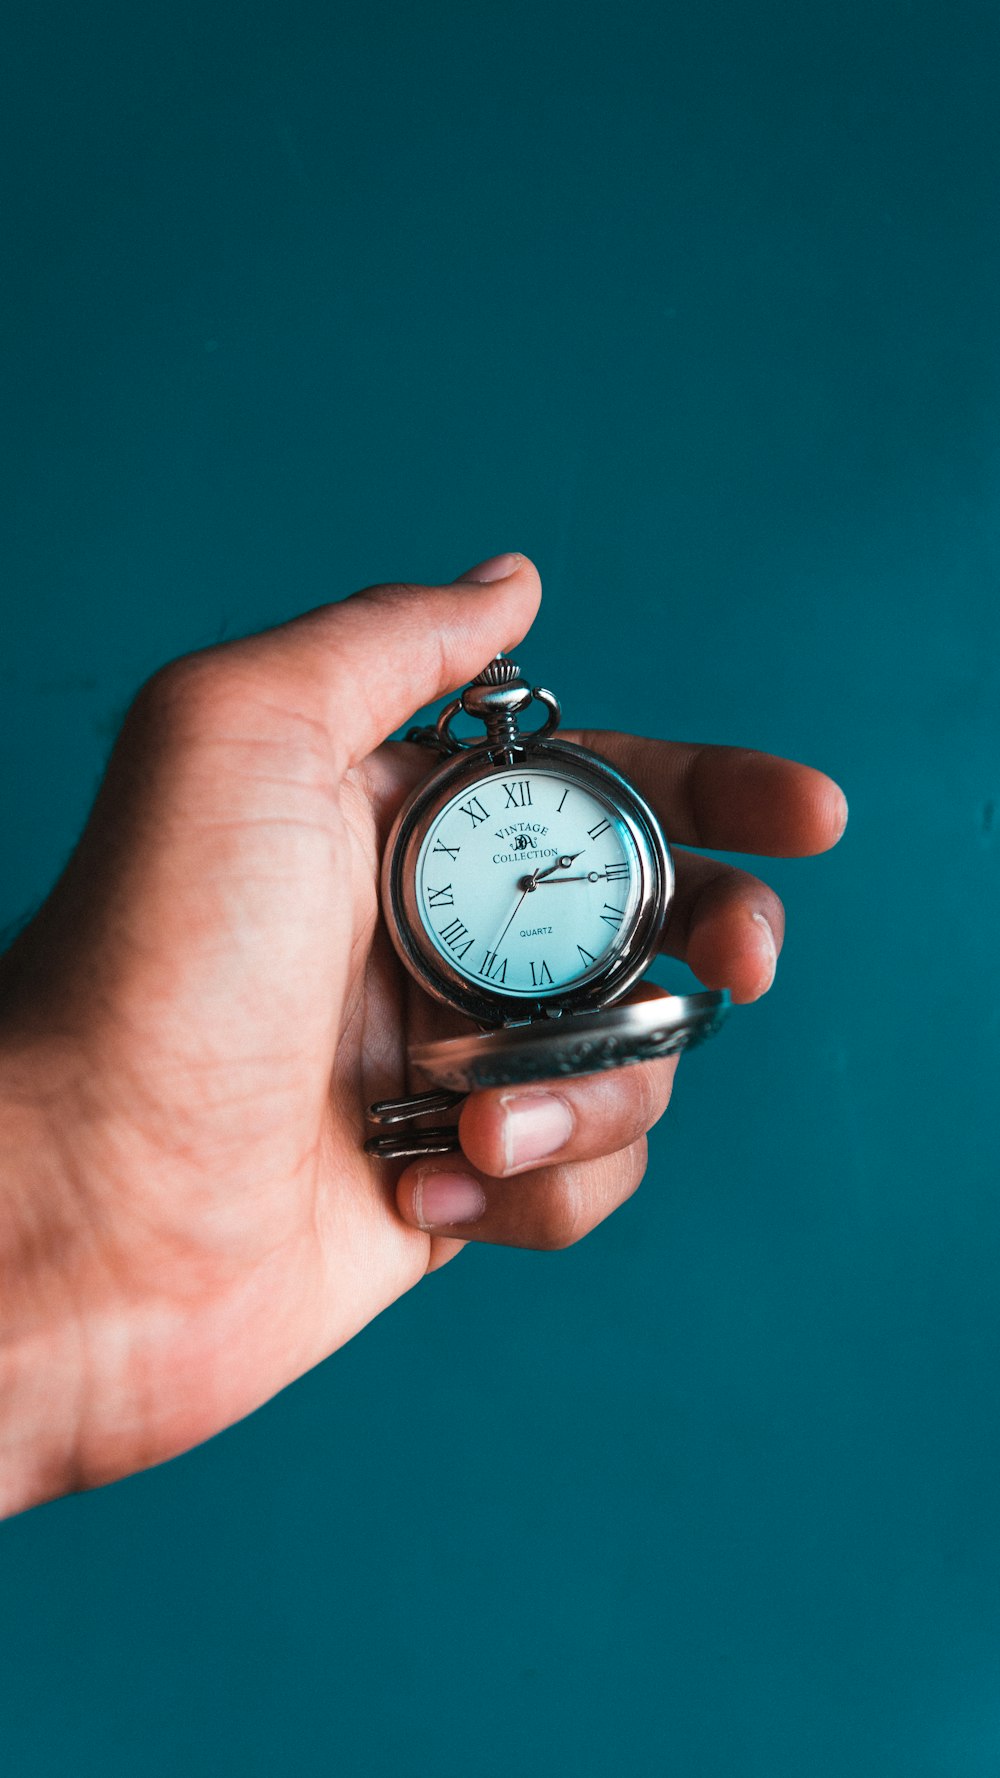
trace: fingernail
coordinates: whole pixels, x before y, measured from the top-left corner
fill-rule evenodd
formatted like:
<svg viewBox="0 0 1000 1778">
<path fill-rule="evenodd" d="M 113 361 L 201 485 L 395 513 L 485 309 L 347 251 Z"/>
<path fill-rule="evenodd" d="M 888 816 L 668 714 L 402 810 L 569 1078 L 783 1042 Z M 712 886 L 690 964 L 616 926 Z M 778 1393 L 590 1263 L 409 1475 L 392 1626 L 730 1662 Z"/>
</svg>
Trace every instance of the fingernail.
<svg viewBox="0 0 1000 1778">
<path fill-rule="evenodd" d="M 496 582 L 509 577 L 516 571 L 522 559 L 519 553 L 504 553 L 489 559 L 466 571 L 456 578 L 460 581 L 469 581 L 485 584 Z"/>
<path fill-rule="evenodd" d="M 769 923 L 764 915 L 758 911 L 752 914 L 753 921 L 761 931 L 764 943 L 761 948 L 762 956 L 766 963 L 768 973 L 765 986 L 769 988 L 774 979 L 776 968 L 777 956 L 775 938 Z"/>
<path fill-rule="evenodd" d="M 570 1105 L 563 1098 L 547 1092 L 508 1095 L 500 1100 L 504 1112 L 503 1141 L 505 1163 L 507 1170 L 532 1164 L 542 1160 L 564 1147 L 573 1132 L 575 1120 Z"/>
<path fill-rule="evenodd" d="M 842 836 L 846 828 L 848 821 L 848 803 L 846 798 L 841 791 L 840 795 L 839 822 L 838 839 Z"/>
<path fill-rule="evenodd" d="M 486 1198 L 481 1186 L 475 1178 L 462 1174 L 428 1170 L 418 1174 L 414 1195 L 414 1208 L 418 1225 L 426 1231 L 441 1226 L 476 1221 L 486 1208 Z"/>
</svg>

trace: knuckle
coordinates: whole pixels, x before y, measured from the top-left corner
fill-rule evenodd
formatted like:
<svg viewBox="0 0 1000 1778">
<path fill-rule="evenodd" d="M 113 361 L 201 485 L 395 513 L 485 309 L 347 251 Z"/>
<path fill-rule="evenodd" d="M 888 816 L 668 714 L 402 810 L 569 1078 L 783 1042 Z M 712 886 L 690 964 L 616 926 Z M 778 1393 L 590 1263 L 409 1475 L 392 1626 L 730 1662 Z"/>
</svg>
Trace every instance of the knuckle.
<svg viewBox="0 0 1000 1778">
<path fill-rule="evenodd" d="M 488 1107 L 481 1107 L 476 1102 L 476 1097 L 472 1096 L 459 1113 L 459 1127 L 462 1150 L 472 1165 L 492 1177 L 502 1177 L 505 1166 L 502 1134 L 498 1119 L 493 1118 Z"/>
<path fill-rule="evenodd" d="M 417 583 L 399 582 L 369 584 L 351 595 L 348 604 L 355 606 L 376 605 L 383 609 L 410 605 L 419 593 L 426 593 L 428 588 Z"/>
<path fill-rule="evenodd" d="M 593 1078 L 578 1094 L 577 1101 L 584 1148 L 592 1154 L 604 1154 L 619 1148 L 653 1126 L 664 1113 L 669 1102 L 675 1068 L 674 1059 L 658 1059 L 640 1063 Z"/>
<path fill-rule="evenodd" d="M 636 1126 L 643 1131 L 650 1129 L 665 1112 L 670 1099 L 675 1069 L 673 1063 L 665 1060 L 642 1063 L 630 1071 L 635 1078 L 631 1083 Z"/>
<path fill-rule="evenodd" d="M 221 709 L 230 691 L 232 676 L 229 668 L 216 653 L 207 652 L 182 657 L 160 668 L 140 690 L 132 709 L 133 719 L 150 727 L 156 734 L 201 731 L 218 721 Z"/>
<path fill-rule="evenodd" d="M 574 731 L 574 739 L 577 744 L 598 755 L 620 765 L 622 769 L 628 770 L 633 752 L 637 751 L 639 743 L 634 738 L 614 730 L 583 728 Z"/>
<path fill-rule="evenodd" d="M 531 1245 L 542 1251 L 561 1251 L 577 1243 L 592 1228 L 592 1221 L 581 1195 L 569 1178 L 557 1173 L 536 1209 Z"/>
<path fill-rule="evenodd" d="M 575 1245 L 638 1190 L 646 1170 L 649 1149 L 644 1135 L 625 1148 L 586 1166 L 577 1165 L 551 1171 L 546 1190 L 535 1209 L 530 1245 L 542 1251 L 559 1251 Z"/>
<path fill-rule="evenodd" d="M 621 1200 L 623 1202 L 635 1192 L 643 1181 L 648 1166 L 648 1141 L 644 1134 L 633 1143 L 620 1159 L 624 1162 L 624 1187 Z"/>
</svg>

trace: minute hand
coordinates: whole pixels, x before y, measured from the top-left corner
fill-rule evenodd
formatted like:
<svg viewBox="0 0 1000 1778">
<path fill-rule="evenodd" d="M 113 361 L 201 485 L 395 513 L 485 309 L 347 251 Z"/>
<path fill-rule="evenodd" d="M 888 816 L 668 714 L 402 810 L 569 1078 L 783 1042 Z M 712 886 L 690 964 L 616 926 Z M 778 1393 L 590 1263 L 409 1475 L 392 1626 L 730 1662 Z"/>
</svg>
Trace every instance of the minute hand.
<svg viewBox="0 0 1000 1778">
<path fill-rule="evenodd" d="M 604 873 L 590 872 L 568 876 L 550 877 L 546 880 L 539 879 L 534 887 L 549 886 L 557 886 L 563 883 L 582 881 L 596 882 L 602 879 Z"/>
</svg>

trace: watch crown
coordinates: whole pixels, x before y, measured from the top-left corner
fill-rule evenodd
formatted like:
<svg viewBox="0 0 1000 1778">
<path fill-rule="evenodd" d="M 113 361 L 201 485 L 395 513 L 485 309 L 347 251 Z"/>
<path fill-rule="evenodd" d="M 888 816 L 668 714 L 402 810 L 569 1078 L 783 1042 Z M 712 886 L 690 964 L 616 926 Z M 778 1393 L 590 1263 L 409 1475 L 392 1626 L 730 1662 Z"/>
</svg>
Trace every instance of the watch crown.
<svg viewBox="0 0 1000 1778">
<path fill-rule="evenodd" d="M 460 710 L 483 723 L 486 729 L 486 745 L 493 760 L 511 763 L 526 746 L 536 746 L 554 731 L 560 720 L 560 707 L 553 694 L 540 687 L 531 688 L 523 679 L 515 662 L 500 651 L 442 712 L 436 726 L 434 743 L 447 752 L 482 744 L 458 740 L 450 734 L 451 723 Z M 548 713 L 542 726 L 522 735 L 516 718 L 537 699 L 544 705 Z M 420 738 L 420 731 L 415 731 L 412 738 Z"/>
<path fill-rule="evenodd" d="M 476 677 L 471 683 L 494 686 L 505 685 L 520 677 L 518 666 L 502 654 L 498 654 Z"/>
<path fill-rule="evenodd" d="M 466 714 L 482 721 L 487 729 L 487 739 L 493 748 L 507 755 L 516 743 L 518 734 L 517 714 L 527 708 L 532 700 L 532 691 L 521 677 L 517 664 L 499 653 L 467 686 L 461 697 L 461 705 Z"/>
</svg>

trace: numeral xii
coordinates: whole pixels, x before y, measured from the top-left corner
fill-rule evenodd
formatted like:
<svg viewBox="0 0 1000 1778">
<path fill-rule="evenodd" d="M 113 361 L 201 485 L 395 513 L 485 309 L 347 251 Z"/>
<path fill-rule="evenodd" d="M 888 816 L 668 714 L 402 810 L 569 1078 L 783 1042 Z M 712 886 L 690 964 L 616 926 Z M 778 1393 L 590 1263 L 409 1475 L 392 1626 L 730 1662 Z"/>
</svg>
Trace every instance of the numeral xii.
<svg viewBox="0 0 1000 1778">
<path fill-rule="evenodd" d="M 522 780 L 509 783 L 503 783 L 503 788 L 506 794 L 507 800 L 505 807 L 530 807 L 532 803 L 531 786 L 529 780 Z"/>
</svg>

